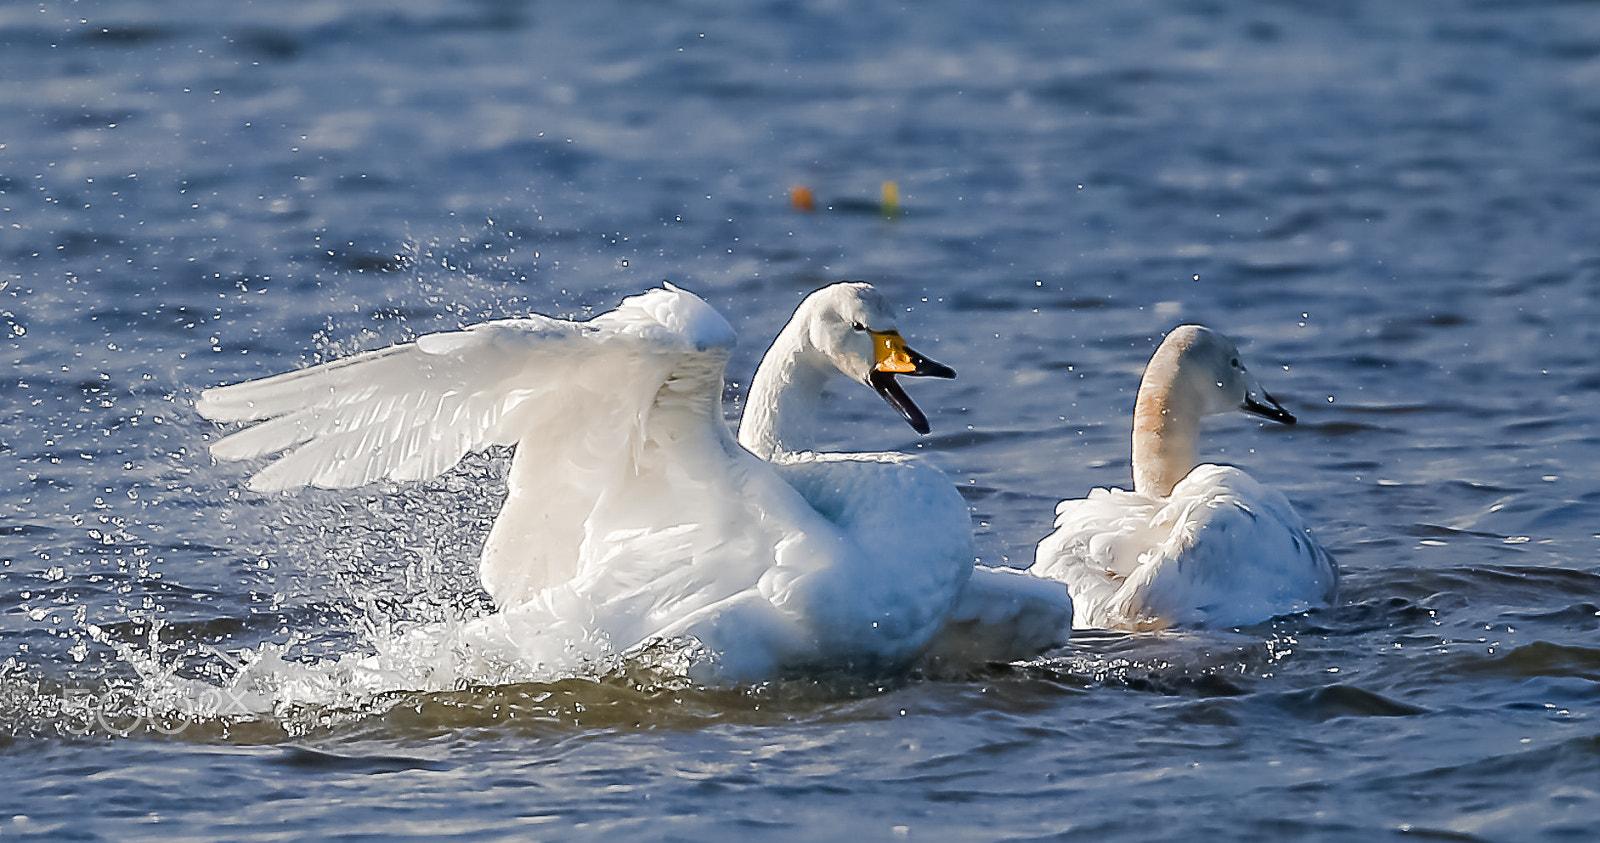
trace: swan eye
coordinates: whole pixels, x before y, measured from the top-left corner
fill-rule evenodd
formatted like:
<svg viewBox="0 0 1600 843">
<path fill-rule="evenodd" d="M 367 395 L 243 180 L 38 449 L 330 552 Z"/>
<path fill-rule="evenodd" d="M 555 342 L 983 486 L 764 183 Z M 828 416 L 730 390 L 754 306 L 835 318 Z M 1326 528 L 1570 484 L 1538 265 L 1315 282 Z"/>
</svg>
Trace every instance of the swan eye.
<svg viewBox="0 0 1600 843">
<path fill-rule="evenodd" d="M 852 323 L 852 329 L 859 332 L 867 330 L 866 326 L 860 321 L 856 321 Z"/>
<path fill-rule="evenodd" d="M 1240 368 L 1240 364 L 1238 358 L 1234 358 L 1230 360 L 1230 365 L 1234 368 Z"/>
</svg>

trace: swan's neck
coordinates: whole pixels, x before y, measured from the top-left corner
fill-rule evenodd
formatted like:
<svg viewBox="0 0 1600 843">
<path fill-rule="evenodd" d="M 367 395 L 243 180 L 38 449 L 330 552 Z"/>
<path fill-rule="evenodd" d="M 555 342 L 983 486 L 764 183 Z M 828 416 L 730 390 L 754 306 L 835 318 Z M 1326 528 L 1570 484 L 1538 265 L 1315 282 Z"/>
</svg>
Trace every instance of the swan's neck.
<svg viewBox="0 0 1600 843">
<path fill-rule="evenodd" d="M 738 443 L 763 460 L 779 454 L 812 449 L 817 410 L 825 383 L 835 369 L 820 352 L 812 347 L 796 320 L 781 332 L 761 362 L 752 380 L 739 426 Z"/>
<path fill-rule="evenodd" d="M 1152 361 L 1141 384 L 1136 402 L 1132 439 L 1132 459 L 1135 491 L 1160 498 L 1168 497 L 1176 486 L 1198 463 L 1198 433 L 1201 411 L 1199 398 L 1182 389 L 1176 365 L 1157 366 L 1158 361 Z"/>
</svg>

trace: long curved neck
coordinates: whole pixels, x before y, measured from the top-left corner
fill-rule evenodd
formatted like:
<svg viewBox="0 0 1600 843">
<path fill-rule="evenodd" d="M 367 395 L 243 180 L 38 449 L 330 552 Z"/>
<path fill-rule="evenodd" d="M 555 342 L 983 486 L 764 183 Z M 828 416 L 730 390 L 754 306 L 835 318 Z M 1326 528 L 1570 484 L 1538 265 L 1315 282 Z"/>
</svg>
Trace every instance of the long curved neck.
<svg viewBox="0 0 1600 843">
<path fill-rule="evenodd" d="M 1175 487 L 1198 463 L 1198 432 L 1201 413 L 1198 399 L 1177 387 L 1183 382 L 1173 361 L 1152 360 L 1141 383 L 1135 407 L 1132 441 L 1134 491 L 1161 498 L 1169 496 Z"/>
<path fill-rule="evenodd" d="M 834 370 L 810 344 L 796 318 L 781 332 L 762 360 L 752 380 L 739 426 L 738 442 L 761 459 L 769 459 L 778 454 L 810 449 L 817 409 L 825 383 Z"/>
</svg>

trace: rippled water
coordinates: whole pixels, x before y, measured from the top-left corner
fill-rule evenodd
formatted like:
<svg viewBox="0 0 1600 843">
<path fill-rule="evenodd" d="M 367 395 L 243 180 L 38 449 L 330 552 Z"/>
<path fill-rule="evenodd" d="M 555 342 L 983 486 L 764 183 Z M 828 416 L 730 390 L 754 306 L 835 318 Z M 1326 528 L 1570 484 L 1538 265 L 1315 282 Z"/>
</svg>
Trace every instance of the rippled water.
<svg viewBox="0 0 1600 843">
<path fill-rule="evenodd" d="M 1561 2 L 968 4 L 402 2 L 105 2 L 0 6 L 0 343 L 12 365 L 0 382 L 0 767 L 0 836 L 128 839 L 316 836 L 1235 839 L 1591 839 L 1600 825 L 1600 437 L 1600 378 L 1600 20 L 1591 4 Z M 1161 333 L 1185 320 L 1233 333 L 1261 379 L 1302 418 L 1293 429 L 1223 418 L 1208 427 L 1206 452 L 1284 490 L 1341 562 L 1345 584 L 1337 607 L 1242 630 L 1133 635 L 1089 634 L 1027 665 L 695 689 L 649 658 L 559 682 L 415 691 L 398 678 L 331 668 L 378 651 L 408 626 L 485 612 L 472 564 L 495 509 L 506 453 L 490 453 L 429 484 L 259 497 L 205 451 L 218 432 L 191 409 L 198 391 L 481 319 L 534 312 L 581 317 L 667 278 L 705 295 L 746 337 L 730 370 L 742 382 L 803 292 L 841 278 L 869 278 L 907 306 L 905 332 L 961 378 L 911 386 L 936 428 L 921 442 L 865 390 L 840 389 L 827 433 L 846 448 L 917 448 L 950 469 L 972 503 L 984 562 L 1027 562 L 1057 499 L 1128 481 L 1127 426 L 1139 371 Z M 792 184 L 814 189 L 815 214 L 789 208 Z M 882 214 L 882 182 L 899 185 L 900 214 Z"/>
</svg>

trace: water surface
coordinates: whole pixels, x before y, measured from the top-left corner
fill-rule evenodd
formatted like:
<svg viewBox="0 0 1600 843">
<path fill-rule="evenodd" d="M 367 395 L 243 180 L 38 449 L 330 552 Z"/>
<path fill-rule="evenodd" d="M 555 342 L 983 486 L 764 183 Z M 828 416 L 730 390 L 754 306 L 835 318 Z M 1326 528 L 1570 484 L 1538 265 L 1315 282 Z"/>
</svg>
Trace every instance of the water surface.
<svg viewBox="0 0 1600 843">
<path fill-rule="evenodd" d="M 110 0 L 0 8 L 0 345 L 11 366 L 0 382 L 0 751 L 5 757 L 0 836 L 131 840 L 366 836 L 438 838 L 912 838 L 1589 840 L 1600 825 L 1599 395 L 1593 356 L 1600 330 L 1600 17 L 1584 2 L 967 4 L 402 2 L 148 3 Z M 473 561 L 497 508 L 507 454 L 489 453 L 430 483 L 258 496 L 205 450 L 220 432 L 192 411 L 198 391 L 481 320 L 530 312 L 585 317 L 665 278 L 702 294 L 741 331 L 727 407 L 805 291 L 855 277 L 876 283 L 907 308 L 902 327 L 918 348 L 958 369 L 958 380 L 910 385 L 936 429 L 920 440 L 866 390 L 839 388 L 825 424 L 838 447 L 914 449 L 943 465 L 969 496 L 983 563 L 1026 565 L 1058 499 L 1128 482 L 1128 421 L 1140 369 L 1166 329 L 1194 320 L 1239 337 L 1251 367 L 1302 423 L 1273 428 L 1241 416 L 1207 425 L 1206 453 L 1285 491 L 1343 565 L 1339 605 L 1247 629 L 1138 635 L 1091 633 L 1027 665 L 797 680 L 739 689 L 693 688 L 652 663 L 610 665 L 568 680 L 418 691 L 327 667 L 374 652 L 407 626 L 486 612 Z M 816 213 L 789 208 L 793 184 L 816 192 Z M 900 187 L 899 214 L 881 213 L 882 182 Z"/>
</svg>

